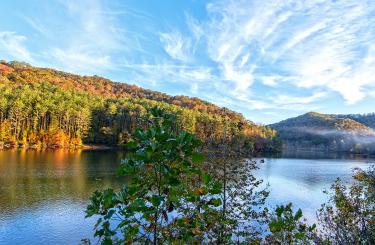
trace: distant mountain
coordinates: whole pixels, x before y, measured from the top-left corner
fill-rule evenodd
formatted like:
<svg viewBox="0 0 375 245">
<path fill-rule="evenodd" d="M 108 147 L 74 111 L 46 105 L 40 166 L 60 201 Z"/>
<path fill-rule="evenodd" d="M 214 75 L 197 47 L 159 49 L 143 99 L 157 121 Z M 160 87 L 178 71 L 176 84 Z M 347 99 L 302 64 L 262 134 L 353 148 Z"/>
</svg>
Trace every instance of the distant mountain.
<svg viewBox="0 0 375 245">
<path fill-rule="evenodd" d="M 340 118 L 349 118 L 354 120 L 375 130 L 375 113 L 369 113 L 367 114 L 356 114 L 340 115 L 336 115 Z"/>
<path fill-rule="evenodd" d="M 375 118 L 374 114 L 362 115 L 341 115 L 325 114 L 314 112 L 310 112 L 300 116 L 284 120 L 278 123 L 273 124 L 269 126 L 276 130 L 286 149 L 311 149 L 325 151 L 343 152 L 366 153 L 375 152 Z"/>
<path fill-rule="evenodd" d="M 195 134 L 204 142 L 206 147 L 216 147 L 230 141 L 235 148 L 253 152 L 274 150 L 277 145 L 275 141 L 276 131 L 266 126 L 258 125 L 247 119 L 241 114 L 228 109 L 220 107 L 200 99 L 184 96 L 173 96 L 132 85 L 116 82 L 97 76 L 82 76 L 47 68 L 38 68 L 22 62 L 12 62 L 0 61 L 0 147 L 76 147 L 85 144 L 121 145 L 127 142 L 134 128 L 146 128 L 152 119 L 151 110 L 157 106 L 175 117 L 175 130 L 179 131 L 184 130 Z"/>
</svg>

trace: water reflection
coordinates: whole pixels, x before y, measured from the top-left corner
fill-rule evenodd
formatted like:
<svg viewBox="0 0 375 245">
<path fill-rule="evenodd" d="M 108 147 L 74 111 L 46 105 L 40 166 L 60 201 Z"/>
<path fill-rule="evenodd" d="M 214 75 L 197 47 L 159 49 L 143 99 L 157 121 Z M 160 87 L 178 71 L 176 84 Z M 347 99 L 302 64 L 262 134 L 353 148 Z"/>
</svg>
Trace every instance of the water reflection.
<svg viewBox="0 0 375 245">
<path fill-rule="evenodd" d="M 261 157 L 276 158 L 281 158 L 304 159 L 314 159 L 312 160 L 321 159 L 334 159 L 349 160 L 347 159 L 354 160 L 366 160 L 371 161 L 375 158 L 375 154 L 356 154 L 344 152 L 325 152 L 308 149 L 300 150 L 302 149 L 293 150 L 289 149 L 291 150 L 286 150 L 280 153 L 273 153 L 265 154 Z"/>
<path fill-rule="evenodd" d="M 110 186 L 118 186 L 125 180 L 116 176 L 116 168 L 118 167 L 123 154 L 119 152 L 103 151 L 69 151 L 65 150 L 51 151 L 36 151 L 13 150 L 9 151 L 0 151 L 0 244 L 64 244 L 68 243 L 77 244 L 81 238 L 92 235 L 92 221 L 84 219 L 84 211 L 88 198 L 95 189 Z"/>
<path fill-rule="evenodd" d="M 68 151 L 64 150 L 54 151 L 14 151 L 0 151 L 0 206 L 2 213 L 12 212 L 16 212 L 19 206 L 29 206 L 40 201 L 63 199 L 67 197 L 76 197 L 80 199 L 86 198 L 96 187 L 112 185 L 120 181 L 114 171 L 119 164 L 121 157 L 120 153 L 92 151 Z"/>
<path fill-rule="evenodd" d="M 110 186 L 119 187 L 126 179 L 116 177 L 116 170 L 124 154 L 118 151 L 70 151 L 66 150 L 52 151 L 36 151 L 12 150 L 10 151 L 0 151 L 0 244 L 78 244 L 81 238 L 91 238 L 93 225 L 96 219 L 84 219 L 84 211 L 90 195 L 95 189 Z M 268 205 L 272 206 L 282 203 L 293 202 L 296 207 L 301 207 L 308 218 L 314 220 L 316 211 L 325 198 L 321 190 L 328 187 L 338 176 L 348 183 L 351 179 L 351 170 L 356 167 L 366 168 L 372 160 L 366 159 L 328 159 L 324 158 L 316 159 L 304 157 L 304 159 L 290 158 L 267 158 L 255 175 L 270 184 L 271 195 L 268 199 Z"/>
</svg>

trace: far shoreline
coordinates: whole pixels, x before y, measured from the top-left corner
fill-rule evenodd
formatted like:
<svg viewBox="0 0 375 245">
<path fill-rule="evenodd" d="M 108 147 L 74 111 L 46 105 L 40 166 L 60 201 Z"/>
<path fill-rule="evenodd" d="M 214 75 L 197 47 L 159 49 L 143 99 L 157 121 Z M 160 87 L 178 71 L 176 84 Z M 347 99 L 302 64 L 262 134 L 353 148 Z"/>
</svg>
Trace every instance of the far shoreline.
<svg viewBox="0 0 375 245">
<path fill-rule="evenodd" d="M 8 150 L 12 150 L 16 149 L 21 150 L 68 150 L 112 150 L 121 149 L 121 146 L 117 146 L 98 144 L 83 144 L 85 145 L 75 146 L 37 146 L 33 145 L 25 146 L 19 145 L 18 147 L 17 145 L 11 146 L 6 146 L 0 147 L 0 151 Z"/>
</svg>

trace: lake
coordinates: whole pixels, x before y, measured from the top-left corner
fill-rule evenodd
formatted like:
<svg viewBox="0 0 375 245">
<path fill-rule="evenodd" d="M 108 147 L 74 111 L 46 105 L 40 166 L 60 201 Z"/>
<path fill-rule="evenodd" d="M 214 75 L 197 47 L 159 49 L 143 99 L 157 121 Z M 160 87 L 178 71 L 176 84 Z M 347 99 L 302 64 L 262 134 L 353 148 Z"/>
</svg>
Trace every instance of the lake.
<svg viewBox="0 0 375 245">
<path fill-rule="evenodd" d="M 90 196 L 95 189 L 108 186 L 118 187 L 126 181 L 122 178 L 116 177 L 116 170 L 124 155 L 121 151 L 101 150 L 93 150 L 71 151 L 66 150 L 46 151 L 6 150 L 8 151 L 0 151 L 0 244 L 78 244 L 82 238 L 92 238 L 92 229 L 96 219 L 84 219 L 84 212 Z M 366 168 L 374 161 L 370 159 L 341 157 L 320 155 L 285 155 L 279 158 L 271 157 L 263 158 L 265 162 L 259 164 L 260 169 L 255 174 L 270 185 L 271 194 L 268 200 L 268 205 L 274 206 L 275 204 L 293 202 L 295 207 L 301 207 L 305 216 L 311 220 L 315 220 L 315 212 L 327 198 L 322 192 L 327 187 L 338 177 L 347 182 L 351 182 L 352 169 L 357 167 Z"/>
</svg>

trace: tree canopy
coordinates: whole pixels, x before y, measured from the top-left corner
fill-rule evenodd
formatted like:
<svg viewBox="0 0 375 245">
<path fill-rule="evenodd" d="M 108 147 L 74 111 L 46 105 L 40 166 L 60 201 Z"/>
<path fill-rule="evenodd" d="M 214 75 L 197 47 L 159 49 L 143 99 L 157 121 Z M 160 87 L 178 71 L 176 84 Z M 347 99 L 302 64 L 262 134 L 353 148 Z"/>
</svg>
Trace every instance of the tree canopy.
<svg viewBox="0 0 375 245">
<path fill-rule="evenodd" d="M 0 147 L 24 146 L 29 147 L 78 147 L 84 144 L 94 144 L 121 145 L 126 143 L 131 132 L 136 128 L 146 128 L 150 126 L 151 109 L 157 107 L 175 115 L 174 129 L 177 133 L 183 130 L 196 135 L 209 149 L 218 145 L 223 137 L 224 124 L 228 132 L 227 136 L 235 138 L 241 150 L 250 152 L 273 151 L 278 149 L 275 131 L 269 127 L 257 125 L 246 119 L 240 114 L 198 99 L 184 96 L 171 96 L 161 93 L 143 89 L 133 85 L 118 83 L 96 76 L 80 76 L 45 68 L 37 68 L 23 63 L 15 62 L 7 63 L 3 61 L 0 65 Z"/>
</svg>

